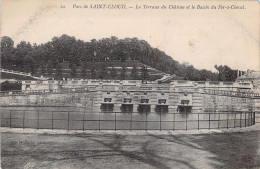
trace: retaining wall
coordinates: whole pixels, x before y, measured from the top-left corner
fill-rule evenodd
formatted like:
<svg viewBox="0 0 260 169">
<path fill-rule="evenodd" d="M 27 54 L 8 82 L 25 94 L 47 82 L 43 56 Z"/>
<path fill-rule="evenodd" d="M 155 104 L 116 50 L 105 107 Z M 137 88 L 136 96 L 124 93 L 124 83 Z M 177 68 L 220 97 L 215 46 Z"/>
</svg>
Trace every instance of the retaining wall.
<svg viewBox="0 0 260 169">
<path fill-rule="evenodd" d="M 215 111 L 219 112 L 230 111 L 260 111 L 260 99 L 258 98 L 243 97 L 233 96 L 226 96 L 214 94 L 210 94 L 204 93 L 199 90 L 188 90 L 184 91 L 168 90 L 135 90 L 126 89 L 122 90 L 122 88 L 115 89 L 111 88 L 96 88 L 96 90 L 90 90 L 84 91 L 44 93 L 29 93 L 6 95 L 0 97 L 1 101 L 1 106 L 74 106 L 90 108 L 95 110 L 100 111 L 101 104 L 104 103 L 104 98 L 111 98 L 111 101 L 114 105 L 114 111 L 120 111 L 121 106 L 124 101 L 124 98 L 131 98 L 133 106 L 133 111 L 136 111 L 141 99 L 149 99 L 149 103 L 151 106 L 151 112 L 154 112 L 155 105 L 158 105 L 158 99 L 166 99 L 165 105 L 168 105 L 169 112 L 173 112 L 177 111 L 177 107 L 180 105 L 182 100 L 187 100 L 189 101 L 188 105 L 192 106 L 192 112 L 211 112 Z"/>
</svg>

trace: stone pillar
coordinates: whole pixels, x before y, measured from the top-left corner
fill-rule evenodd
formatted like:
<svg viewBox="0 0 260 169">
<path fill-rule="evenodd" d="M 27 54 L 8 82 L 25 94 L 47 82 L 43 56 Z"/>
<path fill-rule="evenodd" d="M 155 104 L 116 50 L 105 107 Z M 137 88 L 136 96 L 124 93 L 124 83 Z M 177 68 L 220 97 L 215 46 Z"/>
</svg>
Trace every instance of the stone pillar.
<svg viewBox="0 0 260 169">
<path fill-rule="evenodd" d="M 192 96 L 192 104 L 193 102 L 192 107 L 192 112 L 194 112 L 199 113 L 203 111 L 203 95 L 200 93 L 193 93 Z"/>
<path fill-rule="evenodd" d="M 168 110 L 169 108 L 169 112 L 173 113 L 177 112 L 177 110 L 179 102 L 179 93 L 174 92 L 170 92 L 172 93 L 169 93 L 169 102 L 168 100 L 169 105 Z"/>
</svg>

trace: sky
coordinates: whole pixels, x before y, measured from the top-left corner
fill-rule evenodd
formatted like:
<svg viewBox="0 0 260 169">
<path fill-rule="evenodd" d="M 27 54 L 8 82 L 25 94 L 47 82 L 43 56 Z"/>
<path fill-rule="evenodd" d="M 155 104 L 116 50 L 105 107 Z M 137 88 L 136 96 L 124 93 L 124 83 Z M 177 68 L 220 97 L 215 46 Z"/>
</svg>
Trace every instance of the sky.
<svg viewBox="0 0 260 169">
<path fill-rule="evenodd" d="M 12 38 L 16 44 L 23 40 L 28 42 L 37 44 L 44 43 L 51 40 L 55 36 L 60 36 L 64 34 L 70 35 L 82 40 L 87 41 L 115 36 L 119 38 L 134 37 L 145 40 L 153 47 L 163 51 L 174 59 L 180 62 L 188 62 L 198 69 L 206 69 L 215 71 L 214 65 L 227 65 L 234 69 L 246 70 L 248 69 L 259 70 L 259 34 L 260 30 L 259 25 L 260 7 L 257 1 L 179 1 L 175 0 L 167 1 L 143 0 L 145 1 L 129 0 L 114 1 L 106 0 L 36 0 L 2 0 L 1 5 L 1 36 L 8 36 Z M 247 9 L 234 10 L 236 9 L 168 9 L 170 5 L 188 6 L 191 5 L 210 6 L 215 5 L 217 8 L 220 4 L 224 6 L 231 5 L 243 6 Z M 113 4 L 126 5 L 127 9 L 89 9 L 90 5 L 96 4 Z M 143 5 L 154 6 L 160 6 L 165 5 L 167 9 L 143 9 Z M 73 5 L 82 6 L 87 5 L 89 8 L 73 8 Z M 60 8 L 62 4 L 66 8 Z M 136 6 L 142 7 L 136 10 Z"/>
</svg>

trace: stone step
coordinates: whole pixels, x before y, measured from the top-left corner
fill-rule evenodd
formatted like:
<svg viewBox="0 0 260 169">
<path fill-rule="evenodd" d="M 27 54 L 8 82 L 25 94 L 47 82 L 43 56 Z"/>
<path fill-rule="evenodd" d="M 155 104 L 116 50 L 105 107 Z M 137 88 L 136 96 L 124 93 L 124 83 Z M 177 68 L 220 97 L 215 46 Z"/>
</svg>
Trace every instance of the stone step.
<svg viewBox="0 0 260 169">
<path fill-rule="evenodd" d="M 193 98 L 192 102 L 203 102 L 203 100 L 194 100 Z"/>
<path fill-rule="evenodd" d="M 203 102 L 194 102 L 193 100 L 192 104 L 203 104 Z"/>
<path fill-rule="evenodd" d="M 203 106 L 203 104 L 198 103 L 194 103 L 191 105 L 195 106 L 193 105 L 199 105 Z"/>
<path fill-rule="evenodd" d="M 180 96 L 178 95 L 174 96 L 170 95 L 169 94 L 169 98 L 178 98 Z"/>
</svg>

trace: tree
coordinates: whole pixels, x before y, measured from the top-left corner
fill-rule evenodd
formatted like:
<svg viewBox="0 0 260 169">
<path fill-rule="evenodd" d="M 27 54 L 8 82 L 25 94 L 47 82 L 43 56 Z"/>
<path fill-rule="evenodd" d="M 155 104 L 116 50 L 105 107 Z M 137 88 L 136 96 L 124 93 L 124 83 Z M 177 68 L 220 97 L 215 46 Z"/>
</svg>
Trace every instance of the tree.
<svg viewBox="0 0 260 169">
<path fill-rule="evenodd" d="M 107 77 L 107 73 L 108 75 L 107 70 L 107 69 L 104 63 L 101 67 L 100 77 L 99 75 L 100 79 L 108 78 Z"/>
<path fill-rule="evenodd" d="M 61 80 L 62 78 L 62 67 L 60 63 L 57 63 L 56 68 L 56 78 L 57 80 Z"/>
<path fill-rule="evenodd" d="M 117 77 L 117 72 L 115 68 L 116 67 L 112 67 L 111 72 L 110 70 L 110 74 L 111 78 L 115 79 L 116 75 Z"/>
<path fill-rule="evenodd" d="M 229 67 L 226 65 L 222 66 L 222 65 L 219 66 L 215 65 L 214 67 L 218 70 L 219 74 L 219 80 L 222 81 L 235 81 L 236 77 L 236 74 L 237 70 L 233 70 Z"/>
<path fill-rule="evenodd" d="M 135 65 L 132 67 L 131 75 L 132 79 L 136 80 L 138 77 L 138 71 Z"/>
<path fill-rule="evenodd" d="M 203 80 L 207 79 L 216 80 L 216 78 L 223 81 L 234 81 L 236 77 L 236 72 L 227 66 L 216 66 L 219 73 L 214 73 L 210 71 L 199 70 L 186 63 L 181 64 L 168 55 L 164 52 L 156 48 L 151 47 L 147 41 L 136 38 L 129 38 L 119 39 L 113 36 L 109 38 L 103 38 L 98 40 L 94 39 L 88 42 L 86 42 L 64 34 L 59 37 L 53 37 L 51 41 L 39 45 L 35 44 L 31 45 L 29 42 L 22 41 L 14 48 L 14 42 L 10 37 L 4 36 L 1 40 L 1 64 L 3 68 L 14 70 L 25 71 L 33 73 L 41 67 L 41 73 L 45 74 L 42 63 L 46 63 L 50 60 L 52 63 L 52 68 L 56 68 L 58 63 L 69 62 L 69 65 L 75 64 L 77 67 L 82 62 L 93 61 L 91 62 L 106 61 L 113 61 L 115 60 L 124 62 L 128 60 L 135 60 L 163 72 L 173 74 L 177 76 L 184 77 L 189 80 Z M 136 71 L 133 67 L 131 74 L 131 79 L 141 78 L 136 75 Z M 148 79 L 148 74 L 144 68 L 142 74 L 142 79 Z M 107 77 L 105 69 L 101 68 L 100 74 L 103 78 Z M 87 75 L 85 67 L 81 68 L 81 74 L 84 78 Z M 110 73 L 112 78 L 116 78 L 117 76 L 113 67 Z M 72 74 L 75 74 L 76 71 L 75 67 L 71 67 L 75 70 Z M 126 78 L 126 73 L 122 76 Z M 99 68 L 95 71 L 99 72 Z"/>
<path fill-rule="evenodd" d="M 141 70 L 142 72 L 142 76 L 141 74 L 142 80 L 147 80 L 149 75 L 148 72 L 148 70 L 144 65 Z"/>
<path fill-rule="evenodd" d="M 7 36 L 3 36 L 1 39 L 1 52 L 8 52 L 12 50 L 14 45 L 14 41 L 9 37 Z"/>
<path fill-rule="evenodd" d="M 87 74 L 86 68 L 87 70 L 87 64 L 85 62 L 85 65 L 84 63 L 81 71 L 81 74 L 82 78 L 86 78 Z"/>
<path fill-rule="evenodd" d="M 29 63 L 30 73 L 33 75 L 35 75 L 35 64 L 33 60 L 32 59 Z"/>
<path fill-rule="evenodd" d="M 195 68 L 191 65 L 187 67 L 185 73 L 186 71 L 185 75 L 185 79 L 191 80 L 195 80 Z"/>
<path fill-rule="evenodd" d="M 47 74 L 51 76 L 53 72 L 53 63 L 49 60 L 46 67 L 47 67 Z"/>
<path fill-rule="evenodd" d="M 51 42 L 51 46 L 53 46 L 53 53 L 55 56 L 56 57 L 52 59 L 56 59 L 60 62 L 64 62 L 65 60 L 70 61 L 74 61 L 72 62 L 78 63 L 78 59 L 76 55 L 77 47 L 77 42 L 75 38 L 76 37 L 66 35 L 66 34 L 61 35 L 63 36 L 57 37 L 53 37 Z"/>
<path fill-rule="evenodd" d="M 1 47 L 0 52 L 1 50 L 1 64 L 2 68 L 12 69 L 13 64 L 14 66 L 15 57 L 14 52 L 15 54 L 14 46 L 14 42 L 10 37 L 6 36 L 5 36 L 1 38 Z"/>
<path fill-rule="evenodd" d="M 76 71 L 77 67 L 75 63 L 74 63 L 70 66 L 71 70 L 71 75 L 72 77 L 76 77 L 77 75 L 77 69 Z"/>
<path fill-rule="evenodd" d="M 0 86 L 0 90 L 3 91 L 17 90 L 21 90 L 22 88 L 22 84 L 19 82 L 14 82 L 16 83 L 11 82 L 11 83 L 7 81 L 5 81 L 1 83 Z"/>
<path fill-rule="evenodd" d="M 91 58 L 92 56 L 92 60 L 93 62 L 96 61 L 97 55 L 97 45 L 98 43 L 96 39 L 92 39 L 91 42 L 90 44 L 89 42 L 90 54 Z"/>
<path fill-rule="evenodd" d="M 25 41 L 21 41 L 17 46 L 15 52 L 16 57 L 15 58 L 15 62 L 16 68 L 20 71 L 28 71 L 28 67 L 27 66 L 29 65 L 26 65 L 26 58 L 31 57 L 31 53 L 33 49 L 32 48 L 31 44 L 28 42 L 27 44 Z"/>
<path fill-rule="evenodd" d="M 121 66 L 121 70 L 120 79 L 123 80 L 126 78 L 126 67 L 124 65 L 122 68 Z"/>
<path fill-rule="evenodd" d="M 25 68 L 25 72 L 29 73 L 30 72 L 33 76 L 35 73 L 35 63 L 33 57 L 29 55 L 28 55 L 24 58 L 24 62 L 23 65 L 26 69 Z"/>
<path fill-rule="evenodd" d="M 43 62 L 40 67 L 40 71 L 41 75 L 45 75 L 46 71 L 45 64 Z"/>
<path fill-rule="evenodd" d="M 206 69 L 202 69 L 200 72 L 201 79 L 199 80 L 206 81 L 209 79 L 208 75 L 208 71 Z"/>
<path fill-rule="evenodd" d="M 96 68 L 93 66 L 91 69 L 91 78 L 94 79 L 96 78 Z"/>
</svg>

